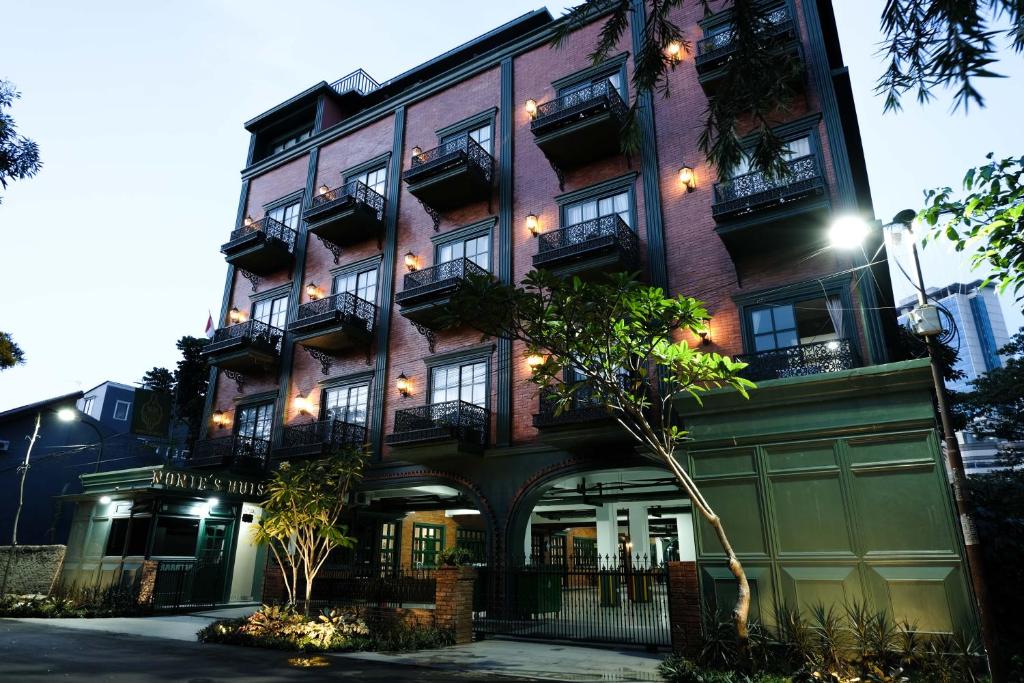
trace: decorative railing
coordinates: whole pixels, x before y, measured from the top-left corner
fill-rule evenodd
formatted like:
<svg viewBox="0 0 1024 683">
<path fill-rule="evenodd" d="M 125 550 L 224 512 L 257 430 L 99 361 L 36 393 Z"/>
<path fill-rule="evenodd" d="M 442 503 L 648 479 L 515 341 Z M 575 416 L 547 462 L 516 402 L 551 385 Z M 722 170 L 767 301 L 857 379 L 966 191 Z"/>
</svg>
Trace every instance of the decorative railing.
<svg viewBox="0 0 1024 683">
<path fill-rule="evenodd" d="M 358 69 L 353 72 L 339 79 L 329 86 L 341 95 L 351 92 L 356 92 L 362 95 L 366 95 L 374 91 L 380 87 L 378 83 L 362 69 Z"/>
<path fill-rule="evenodd" d="M 849 339 L 836 340 L 796 346 L 737 356 L 737 360 L 747 363 L 748 367 L 740 372 L 743 376 L 753 381 L 759 381 L 840 371 L 854 368 L 860 365 L 859 358 L 855 344 Z"/>
<path fill-rule="evenodd" d="M 374 328 L 377 308 L 375 304 L 362 299 L 349 292 L 341 292 L 303 304 L 298 309 L 296 318 L 293 325 L 300 326 L 311 321 L 316 318 L 337 316 L 350 322 L 356 322 L 368 332 L 372 332 Z"/>
<path fill-rule="evenodd" d="M 337 207 L 352 203 L 364 205 L 374 212 L 378 220 L 383 220 L 384 206 L 385 200 L 383 196 L 360 181 L 353 180 L 340 187 L 317 193 L 312 200 L 310 208 L 304 212 L 304 218 L 315 220 L 318 215 L 325 214 Z"/>
<path fill-rule="evenodd" d="M 615 214 L 594 219 L 539 235 L 538 240 L 538 252 L 533 259 L 533 264 L 537 266 L 577 256 L 588 252 L 616 246 L 625 253 L 628 262 L 635 263 L 639 254 L 638 240 L 637 236 L 619 215 Z"/>
<path fill-rule="evenodd" d="M 424 406 L 396 411 L 393 432 L 387 440 L 392 444 L 401 444 L 452 436 L 461 441 L 482 446 L 486 445 L 489 435 L 490 412 L 481 406 L 462 401 L 448 401 Z"/>
<path fill-rule="evenodd" d="M 596 111 L 609 111 L 620 118 L 626 114 L 627 107 L 618 91 L 610 81 L 606 80 L 538 105 L 536 115 L 531 123 L 531 130 L 536 133 L 555 126 L 592 114 Z"/>
<path fill-rule="evenodd" d="M 466 161 L 478 169 L 486 182 L 490 182 L 493 176 L 494 161 L 492 156 L 488 153 L 474 140 L 467 133 L 452 139 L 433 149 L 421 153 L 412 157 L 410 169 L 404 172 L 403 179 L 409 182 L 414 182 L 418 179 L 441 172 Z"/>
<path fill-rule="evenodd" d="M 279 353 L 284 335 L 283 331 L 264 322 L 255 319 L 217 329 L 210 343 L 205 349 L 204 353 L 212 353 L 222 348 L 242 343 L 256 344 L 267 347 Z"/>
<path fill-rule="evenodd" d="M 538 428 L 612 418 L 612 412 L 589 383 L 584 380 L 578 380 L 570 402 L 558 412 L 558 394 L 554 388 L 543 389 L 540 394 L 539 411 L 533 418 L 534 426 Z M 624 374 L 619 377 L 620 385 L 628 391 L 635 391 L 641 388 L 636 382 L 631 385 L 629 375 Z"/>
<path fill-rule="evenodd" d="M 293 252 L 296 242 L 296 231 L 279 221 L 267 216 L 261 219 L 253 221 L 249 225 L 244 225 L 231 232 L 229 242 L 235 242 L 256 233 L 263 233 L 266 238 L 274 238 L 284 243 L 290 252 Z"/>
<path fill-rule="evenodd" d="M 232 464 L 251 465 L 257 467 L 265 463 L 269 455 L 271 442 L 269 437 L 246 436 L 237 434 L 235 435 L 197 441 L 196 445 L 191 454 L 190 463 L 194 466 L 227 465 Z"/>
<path fill-rule="evenodd" d="M 282 448 L 291 448 L 307 446 L 327 446 L 333 449 L 350 446 L 357 447 L 362 446 L 366 441 L 367 430 L 364 425 L 350 423 L 337 419 L 327 419 L 304 424 L 288 426 L 283 429 L 281 444 Z"/>
<path fill-rule="evenodd" d="M 735 49 L 734 33 L 733 29 L 727 29 L 697 41 L 696 48 L 695 66 L 699 68 L 718 61 L 732 53 Z M 767 11 L 761 18 L 763 23 L 758 33 L 761 39 L 772 39 L 795 31 L 795 25 L 786 6 L 780 6 Z"/>
<path fill-rule="evenodd" d="M 465 258 L 460 258 L 420 270 L 414 271 L 405 275 L 403 283 L 403 291 L 396 296 L 396 301 L 400 302 L 449 288 L 470 276 L 489 276 L 488 272 L 469 259 Z"/>
<path fill-rule="evenodd" d="M 759 205 L 781 201 L 823 186 L 823 179 L 816 155 L 808 155 L 786 161 L 787 173 L 772 178 L 761 171 L 754 171 L 714 184 L 713 215 L 721 215 L 752 208 Z"/>
</svg>

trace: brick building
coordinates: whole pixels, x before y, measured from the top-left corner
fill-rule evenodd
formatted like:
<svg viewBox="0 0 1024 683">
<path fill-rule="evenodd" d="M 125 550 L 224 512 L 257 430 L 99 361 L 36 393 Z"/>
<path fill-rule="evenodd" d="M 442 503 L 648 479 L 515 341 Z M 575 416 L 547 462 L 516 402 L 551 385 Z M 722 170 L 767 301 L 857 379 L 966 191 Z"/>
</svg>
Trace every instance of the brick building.
<svg viewBox="0 0 1024 683">
<path fill-rule="evenodd" d="M 790 176 L 773 180 L 744 166 L 720 177 L 697 150 L 702 115 L 733 49 L 728 10 L 705 18 L 698 3 L 681 8 L 676 18 L 695 48 L 669 76 L 673 96 L 642 102 L 640 152 L 630 159 L 619 153 L 618 131 L 630 97 L 632 58 L 643 28 L 635 23 L 608 60 L 596 66 L 587 61 L 600 29 L 600 12 L 556 50 L 548 44 L 557 21 L 545 10 L 533 11 L 381 84 L 360 69 L 339 80 L 317 84 L 245 123 L 251 137 L 235 224 L 222 248 L 228 263 L 220 326 L 208 350 L 212 366 L 207 429 L 189 464 L 192 472 L 261 471 L 279 460 L 316 456 L 341 443 L 369 443 L 373 459 L 355 503 L 356 563 L 430 567 L 442 547 L 463 544 L 480 564 L 519 561 L 588 565 L 629 554 L 653 563 L 677 559 L 699 563 L 701 588 L 712 598 L 730 591 L 720 553 L 669 475 L 640 457 L 602 411 L 581 398 L 576 409 L 557 416 L 538 399 L 521 346 L 440 326 L 446 302 L 468 272 L 482 272 L 515 283 L 534 267 L 581 275 L 633 268 L 648 282 L 705 300 L 713 318 L 705 344 L 720 352 L 743 356 L 764 391 L 743 407 L 713 395 L 705 412 L 679 404 L 696 436 L 689 463 L 732 523 L 756 588 L 755 613 L 765 613 L 777 593 L 800 602 L 850 591 L 885 597 L 900 614 L 914 605 L 916 593 L 895 583 L 947 596 L 925 627 L 946 631 L 970 616 L 958 537 L 953 523 L 937 522 L 927 539 L 884 541 L 887 567 L 871 566 L 875 529 L 856 525 L 859 466 L 872 463 L 875 478 L 903 482 L 936 520 L 950 512 L 927 390 L 927 368 L 890 357 L 894 318 L 886 264 L 864 265 L 881 246 L 879 234 L 856 256 L 828 249 L 827 229 L 835 214 L 873 214 L 849 77 L 843 65 L 831 5 L 827 0 L 786 0 L 767 14 L 772 38 L 802 62 L 798 103 L 775 128 L 788 143 Z M 860 461 L 852 435 L 898 445 Z M 217 536 L 226 554 L 245 545 L 237 528 Z M 218 494 L 218 504 L 253 507 L 258 498 Z M 907 481 L 904 463 L 890 473 L 881 464 L 905 459 L 917 468 Z M 794 504 L 810 531 L 792 531 Z M 900 399 L 891 405 L 877 398 L 881 386 Z M 210 485 L 180 487 L 200 498 Z M 795 467 L 803 488 L 789 489 Z"/>
</svg>

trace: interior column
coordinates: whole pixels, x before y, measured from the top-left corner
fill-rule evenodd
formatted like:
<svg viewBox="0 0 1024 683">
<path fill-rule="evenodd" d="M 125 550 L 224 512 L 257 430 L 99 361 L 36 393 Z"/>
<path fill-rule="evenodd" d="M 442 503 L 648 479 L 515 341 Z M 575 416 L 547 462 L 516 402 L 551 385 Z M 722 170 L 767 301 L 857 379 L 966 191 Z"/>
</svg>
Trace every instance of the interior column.
<svg viewBox="0 0 1024 683">
<path fill-rule="evenodd" d="M 630 503 L 627 507 L 629 514 L 629 536 L 632 546 L 630 550 L 631 561 L 638 566 L 646 565 L 651 561 L 650 535 L 647 506 L 642 504 Z"/>
<path fill-rule="evenodd" d="M 595 508 L 598 563 L 602 566 L 607 563 L 618 564 L 618 529 L 617 510 L 614 504 L 605 504 Z"/>
</svg>

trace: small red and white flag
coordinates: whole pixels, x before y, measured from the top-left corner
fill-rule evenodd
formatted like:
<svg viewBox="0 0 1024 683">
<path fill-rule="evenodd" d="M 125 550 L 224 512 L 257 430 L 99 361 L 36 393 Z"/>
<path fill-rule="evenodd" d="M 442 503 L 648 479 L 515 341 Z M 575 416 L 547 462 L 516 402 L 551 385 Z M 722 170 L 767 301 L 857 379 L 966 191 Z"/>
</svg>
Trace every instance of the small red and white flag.
<svg viewBox="0 0 1024 683">
<path fill-rule="evenodd" d="M 214 336 L 215 328 L 211 313 L 208 310 L 208 320 L 206 324 L 205 333 L 207 338 L 212 339 Z"/>
</svg>

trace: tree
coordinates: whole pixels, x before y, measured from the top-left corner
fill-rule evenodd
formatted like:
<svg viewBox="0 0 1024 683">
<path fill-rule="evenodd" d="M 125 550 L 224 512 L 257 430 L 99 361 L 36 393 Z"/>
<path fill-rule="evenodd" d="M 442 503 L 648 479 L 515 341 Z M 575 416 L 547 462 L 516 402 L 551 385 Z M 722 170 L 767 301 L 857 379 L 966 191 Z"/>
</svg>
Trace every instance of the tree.
<svg viewBox="0 0 1024 683">
<path fill-rule="evenodd" d="M 970 251 L 972 268 L 988 266 L 992 273 L 987 280 L 996 282 L 1001 293 L 1011 288 L 1018 302 L 1024 302 L 1024 202 L 1024 157 L 992 161 L 994 155 L 990 153 L 985 157 L 990 160 L 988 164 L 967 170 L 963 182 L 963 196 L 956 196 L 950 187 L 934 189 L 926 193 L 925 207 L 918 216 L 930 227 L 928 239 L 945 238 L 952 242 L 958 252 Z"/>
<path fill-rule="evenodd" d="M 0 331 L 0 370 L 9 369 L 20 364 L 24 364 L 25 358 L 23 351 L 13 339 L 12 335 L 6 332 Z"/>
<path fill-rule="evenodd" d="M 340 521 L 353 484 L 361 478 L 365 457 L 364 451 L 357 449 L 345 449 L 325 458 L 295 464 L 283 463 L 267 484 L 268 498 L 262 503 L 263 513 L 261 520 L 252 529 L 254 542 L 269 547 L 282 573 L 290 606 L 297 603 L 300 574 L 305 586 L 303 608 L 307 615 L 315 577 L 334 548 L 351 547 L 355 542 Z"/>
<path fill-rule="evenodd" d="M 517 286 L 502 284 L 485 277 L 471 277 L 452 300 L 450 322 L 475 328 L 486 336 L 503 337 L 524 342 L 530 354 L 546 354 L 542 363 L 534 369 L 531 380 L 555 401 L 556 414 L 570 407 L 576 393 L 585 387 L 597 402 L 604 405 L 625 431 L 640 445 L 644 455 L 668 467 L 697 510 L 715 531 L 739 588 L 733 615 L 740 643 L 746 641 L 750 594 L 745 572 L 731 545 L 722 522 L 676 455 L 687 436 L 673 415 L 673 401 L 683 393 L 700 400 L 701 394 L 714 387 L 730 386 L 745 396 L 754 384 L 738 375 L 747 365 L 718 354 L 696 350 L 681 338 L 685 332 L 695 336 L 705 329 L 710 317 L 699 301 L 686 296 L 666 297 L 661 289 L 640 284 L 628 274 L 611 275 L 607 282 L 595 283 L 565 279 L 543 271 L 533 271 Z"/>
<path fill-rule="evenodd" d="M 154 367 L 146 372 L 142 379 L 142 387 L 168 394 L 173 394 L 175 387 L 175 382 L 173 373 L 167 369 L 162 367 Z"/>
<path fill-rule="evenodd" d="M 11 82 L 0 80 L 0 184 L 6 190 L 9 181 L 24 179 L 34 176 L 42 167 L 37 144 L 29 138 L 19 135 L 13 117 L 4 110 L 9 109 L 15 100 L 20 98 L 20 94 Z"/>
<path fill-rule="evenodd" d="M 188 447 L 192 447 L 198 438 L 203 419 L 209 379 L 209 365 L 202 353 L 209 339 L 185 336 L 178 340 L 176 346 L 182 355 L 177 364 L 174 373 L 174 406 L 176 416 L 188 425 Z"/>
<path fill-rule="evenodd" d="M 1012 442 L 1024 442 L 1024 328 L 1013 336 L 1010 342 L 999 351 L 1005 357 L 1003 366 L 990 370 L 971 382 L 971 391 L 960 396 L 957 407 L 966 417 L 972 432 L 981 437 L 993 437 Z"/>
<path fill-rule="evenodd" d="M 924 358 L 929 357 L 928 347 L 923 338 L 915 334 L 905 325 L 900 324 L 898 328 L 898 336 L 896 340 L 903 358 Z M 939 361 L 944 381 L 950 383 L 964 379 L 967 375 L 956 367 L 960 353 L 947 342 L 937 339 L 939 350 Z"/>
</svg>

